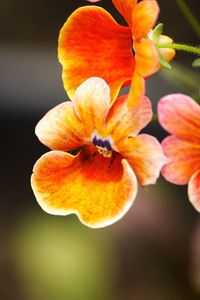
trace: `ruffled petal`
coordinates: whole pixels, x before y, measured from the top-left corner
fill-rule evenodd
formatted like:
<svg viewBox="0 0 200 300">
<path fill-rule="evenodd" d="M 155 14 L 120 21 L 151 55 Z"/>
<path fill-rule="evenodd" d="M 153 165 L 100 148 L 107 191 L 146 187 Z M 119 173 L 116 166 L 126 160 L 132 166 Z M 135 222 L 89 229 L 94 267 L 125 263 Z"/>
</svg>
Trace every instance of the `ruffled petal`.
<svg viewBox="0 0 200 300">
<path fill-rule="evenodd" d="M 149 32 L 154 26 L 158 16 L 159 12 L 159 7 L 156 0 L 143 0 L 137 4 L 133 12 L 132 17 L 132 31 L 134 39 L 140 39 L 146 36 Z"/>
<path fill-rule="evenodd" d="M 136 55 L 136 71 L 139 75 L 143 77 L 147 77 L 151 75 L 157 71 L 159 62 L 159 56 L 157 48 L 156 48 L 154 43 L 150 40 L 144 40 L 139 42 L 135 41 L 134 44 L 134 48 Z"/>
<path fill-rule="evenodd" d="M 189 199 L 192 204 L 197 211 L 200 212 L 200 170 L 199 170 L 195 173 L 194 173 L 189 182 L 188 189 L 188 191 Z"/>
<path fill-rule="evenodd" d="M 41 207 L 47 212 L 51 214 L 64 215 L 75 213 L 85 225 L 95 228 L 108 226 L 121 218 L 128 210 L 132 204 L 137 192 L 137 183 L 136 178 L 132 170 L 127 161 L 122 159 L 120 155 L 116 153 L 110 158 L 105 158 L 97 152 L 94 147 L 87 147 L 80 152 L 77 156 L 73 156 L 67 153 L 59 151 L 53 151 L 45 154 L 35 164 L 31 181 L 33 190 L 37 200 Z"/>
<path fill-rule="evenodd" d="M 115 99 L 123 83 L 131 79 L 134 71 L 135 61 L 132 51 L 132 35 L 129 28 L 117 24 L 110 14 L 100 7 L 94 6 L 86 6 L 78 9 L 69 17 L 60 32 L 58 52 L 59 60 L 63 67 L 63 76 L 64 86 L 71 99 L 77 87 L 88 78 L 94 76 L 103 78 L 111 88 L 111 100 Z"/>
<path fill-rule="evenodd" d="M 72 101 L 74 104 L 74 109 L 82 124 L 84 124 L 85 135 L 90 138 L 93 132 L 97 130 L 99 134 L 101 134 L 105 125 L 105 120 L 109 110 L 110 106 L 110 91 L 109 87 L 103 79 L 95 77 L 92 77 L 87 80 L 78 87 L 75 93 Z"/>
<path fill-rule="evenodd" d="M 152 117 L 152 108 L 151 103 L 147 97 L 144 97 L 142 101 L 139 106 L 132 108 L 128 107 L 127 102 L 127 94 L 122 96 L 118 97 L 109 112 L 106 122 L 107 135 L 111 135 L 113 140 L 116 145 L 129 136 L 136 136 L 140 130 L 146 126 L 150 121 Z"/>
<path fill-rule="evenodd" d="M 117 9 L 124 18 L 131 28 L 132 20 L 132 14 L 137 3 L 137 0 L 125 0 L 127 1 L 121 0 L 112 0 L 113 3 Z"/>
<path fill-rule="evenodd" d="M 159 176 L 161 168 L 169 161 L 164 155 L 160 143 L 153 137 L 149 135 L 145 134 L 141 134 L 136 137 L 131 137 L 125 140 L 119 145 L 120 149 L 120 153 L 127 159 L 130 165 L 134 171 L 139 180 L 142 185 L 154 184 Z"/>
<path fill-rule="evenodd" d="M 179 139 L 173 136 L 169 136 L 163 140 L 162 145 L 165 155 L 172 161 L 162 169 L 162 174 L 167 180 L 173 183 L 182 185 L 187 184 L 192 175 L 200 168 L 200 146 L 196 146 L 192 144 Z"/>
<path fill-rule="evenodd" d="M 48 112 L 39 122 L 36 127 L 35 132 L 40 141 L 51 149 L 54 150 L 60 150 L 67 151 L 72 150 L 78 148 L 84 144 L 84 129 L 82 124 L 75 113 L 73 105 L 71 102 L 65 102 L 60 104 Z"/>
<path fill-rule="evenodd" d="M 172 94 L 162 98 L 159 102 L 158 107 L 159 122 L 166 130 L 173 134 L 177 137 L 185 140 L 189 142 L 195 143 L 200 145 L 200 107 L 192 98 L 182 94 Z"/>
</svg>

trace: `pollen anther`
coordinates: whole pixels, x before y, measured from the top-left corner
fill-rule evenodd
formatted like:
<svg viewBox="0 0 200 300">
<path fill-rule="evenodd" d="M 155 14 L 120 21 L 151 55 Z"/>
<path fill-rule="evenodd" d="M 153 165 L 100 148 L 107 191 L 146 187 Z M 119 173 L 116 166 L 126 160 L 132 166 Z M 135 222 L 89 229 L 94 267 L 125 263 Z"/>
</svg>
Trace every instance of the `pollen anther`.
<svg viewBox="0 0 200 300">
<path fill-rule="evenodd" d="M 106 158 L 110 158 L 112 155 L 112 150 L 108 150 L 105 148 L 101 148 L 103 147 L 96 146 L 98 150 L 98 152 L 104 156 Z"/>
</svg>

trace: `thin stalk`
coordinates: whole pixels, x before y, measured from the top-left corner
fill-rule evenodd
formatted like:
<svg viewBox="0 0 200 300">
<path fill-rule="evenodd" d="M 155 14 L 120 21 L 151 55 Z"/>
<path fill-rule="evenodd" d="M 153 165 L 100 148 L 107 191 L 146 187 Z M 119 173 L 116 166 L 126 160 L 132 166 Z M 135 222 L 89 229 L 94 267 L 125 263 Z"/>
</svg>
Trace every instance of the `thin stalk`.
<svg viewBox="0 0 200 300">
<path fill-rule="evenodd" d="M 169 48 L 177 50 L 180 50 L 196 54 L 200 55 L 200 48 L 198 47 L 197 47 L 181 44 L 172 43 L 174 44 L 167 43 L 163 43 L 165 44 L 157 44 L 157 47 L 160 48 Z"/>
<path fill-rule="evenodd" d="M 198 20 L 193 14 L 190 8 L 186 3 L 184 0 L 176 0 L 177 3 L 182 12 L 188 21 L 191 25 L 193 29 L 198 37 L 199 39 L 200 37 L 200 24 Z"/>
</svg>

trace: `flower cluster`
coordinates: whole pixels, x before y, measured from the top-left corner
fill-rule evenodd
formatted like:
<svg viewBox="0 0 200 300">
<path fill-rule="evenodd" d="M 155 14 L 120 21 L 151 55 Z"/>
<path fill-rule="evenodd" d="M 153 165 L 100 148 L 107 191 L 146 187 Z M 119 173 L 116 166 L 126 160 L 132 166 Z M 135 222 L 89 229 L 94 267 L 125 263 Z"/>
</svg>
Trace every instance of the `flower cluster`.
<svg viewBox="0 0 200 300">
<path fill-rule="evenodd" d="M 169 37 L 162 35 L 158 28 L 153 30 L 159 11 L 158 3 L 154 0 L 142 0 L 138 4 L 136 0 L 113 0 L 113 4 L 127 22 L 127 26 L 120 26 L 107 11 L 97 6 L 85 6 L 78 9 L 70 16 L 62 28 L 59 35 L 58 56 L 63 69 L 62 75 L 64 86 L 71 100 L 60 104 L 48 112 L 36 126 L 36 134 L 41 142 L 52 150 L 45 154 L 36 162 L 31 179 L 32 188 L 38 202 L 45 211 L 52 214 L 61 215 L 76 214 L 82 223 L 93 228 L 103 227 L 112 224 L 121 218 L 131 206 L 137 194 L 138 182 L 143 186 L 155 183 L 161 171 L 167 180 L 181 184 L 189 182 L 189 192 L 190 198 L 195 207 L 200 210 L 200 154 L 200 107 L 186 96 L 174 95 L 161 99 L 159 106 L 159 112 L 160 124 L 174 135 L 165 139 L 161 145 L 154 136 L 139 133 L 152 119 L 152 109 L 150 100 L 145 96 L 145 80 L 160 69 L 162 61 L 169 62 L 175 55 L 174 49 L 157 47 L 163 43 L 171 45 L 173 41 Z M 119 92 L 123 86 L 131 84 L 129 95 L 118 96 Z M 195 131 L 192 137 L 189 133 L 191 129 Z M 99 0 L 88 0 L 93 3 Z"/>
</svg>

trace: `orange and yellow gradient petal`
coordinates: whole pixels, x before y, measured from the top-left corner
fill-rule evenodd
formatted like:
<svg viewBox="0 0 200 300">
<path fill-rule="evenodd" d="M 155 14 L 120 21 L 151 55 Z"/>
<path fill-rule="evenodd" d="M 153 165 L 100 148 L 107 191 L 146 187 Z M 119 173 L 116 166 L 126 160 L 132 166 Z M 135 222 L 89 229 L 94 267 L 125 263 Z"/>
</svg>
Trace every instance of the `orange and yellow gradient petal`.
<svg viewBox="0 0 200 300">
<path fill-rule="evenodd" d="M 143 100 L 145 93 L 145 79 L 135 71 L 131 84 L 127 100 L 128 106 L 130 109 L 133 108 L 138 107 Z"/>
<path fill-rule="evenodd" d="M 131 80 L 135 66 L 135 60 L 132 51 L 132 35 L 129 28 L 117 24 L 110 14 L 102 8 L 94 6 L 86 6 L 78 9 L 69 17 L 60 32 L 59 40 L 58 53 L 59 60 L 63 67 L 63 78 L 64 86 L 71 99 L 77 87 L 88 78 L 94 76 L 103 78 L 111 88 L 111 100 L 115 99 L 123 83 Z"/>
<path fill-rule="evenodd" d="M 88 138 L 90 138 L 95 129 L 101 135 L 105 127 L 105 121 L 109 111 L 110 107 L 110 88 L 103 79 L 97 77 L 93 77 L 88 79 L 82 84 L 78 87 L 76 91 L 72 100 L 76 114 L 83 125 L 84 125 L 85 135 Z"/>
<path fill-rule="evenodd" d="M 125 0 L 127 1 L 121 0 L 112 0 L 112 1 L 116 8 L 119 12 L 124 18 L 128 24 L 131 29 L 132 21 L 132 14 L 137 3 L 137 0 Z"/>
<path fill-rule="evenodd" d="M 179 139 L 174 136 L 169 136 L 163 140 L 162 145 L 165 155 L 172 161 L 163 167 L 162 172 L 163 176 L 169 181 L 176 184 L 183 185 L 188 183 L 191 177 L 196 171 L 200 169 L 200 145 L 195 145 L 186 141 Z M 177 123 L 177 127 L 180 125 Z"/>
<path fill-rule="evenodd" d="M 195 173 L 194 173 L 189 182 L 188 189 L 188 191 L 189 199 L 192 204 L 197 211 L 200 212 L 200 169 Z"/>
<path fill-rule="evenodd" d="M 48 147 L 53 150 L 60 150 L 67 151 L 72 150 L 78 148 L 85 143 L 84 129 L 85 130 L 83 125 L 75 113 L 73 103 L 68 101 L 60 104 L 54 108 L 49 111 L 39 122 L 36 127 L 35 132 L 37 136 L 42 143 Z"/>
<path fill-rule="evenodd" d="M 145 40 L 139 41 L 135 41 L 133 44 L 134 50 L 136 54 L 135 61 L 136 66 L 135 67 L 135 72 L 134 72 L 128 97 L 128 104 L 130 108 L 138 106 L 144 97 L 145 93 L 145 78 L 151 75 L 157 71 L 158 70 L 159 62 L 159 56 L 158 51 L 154 44 L 151 40 L 143 39 Z"/>
<path fill-rule="evenodd" d="M 169 161 L 165 156 L 163 152 L 162 148 L 159 142 L 152 136 L 146 134 L 142 134 L 135 137 L 130 137 L 126 139 L 118 145 L 120 152 L 123 156 L 129 163 L 136 175 L 139 181 L 142 185 L 154 184 L 158 178 L 160 173 L 161 168 Z"/>
<path fill-rule="evenodd" d="M 105 126 L 105 122 L 110 106 L 110 89 L 103 79 L 94 77 L 87 80 L 77 88 L 72 101 L 65 102 L 57 106 L 48 112 L 37 124 L 35 132 L 41 142 L 53 150 L 59 150 L 68 151 L 79 148 L 82 146 L 91 142 L 92 137 L 97 130 L 99 134 L 102 134 Z"/>
<path fill-rule="evenodd" d="M 154 43 L 151 40 L 145 39 L 141 41 L 135 41 L 133 44 L 134 50 L 136 54 L 136 72 L 141 76 L 145 78 L 151 75 L 156 72 L 159 61 L 159 56 L 157 48 L 156 48 Z"/>
<path fill-rule="evenodd" d="M 133 47 L 136 55 L 135 60 L 135 64 L 136 64 L 135 68 L 128 97 L 128 104 L 130 108 L 138 106 L 144 97 L 145 93 L 145 78 L 156 72 L 158 70 L 159 62 L 159 56 L 158 51 L 154 44 L 151 40 L 144 39 L 141 41 L 136 41 L 133 43 Z"/>
<path fill-rule="evenodd" d="M 134 40 L 138 40 L 146 36 L 149 32 L 154 26 L 158 16 L 159 12 L 159 7 L 156 0 L 143 0 L 137 4 L 133 12 L 132 17 L 132 27 L 131 27 Z"/>
<path fill-rule="evenodd" d="M 144 97 L 142 102 L 136 107 L 132 108 L 128 107 L 127 98 L 127 94 L 122 96 L 118 97 L 112 106 L 107 117 L 106 122 L 106 130 L 108 135 L 112 136 L 113 141 L 116 146 L 125 139 L 130 136 L 136 136 L 139 132 L 142 129 L 149 123 L 152 117 L 152 108 L 150 100 L 146 97 Z"/>
<path fill-rule="evenodd" d="M 52 151 L 42 156 L 35 164 L 31 181 L 33 190 L 37 200 L 43 210 L 51 214 L 60 215 L 66 215 L 74 213 L 78 216 L 81 222 L 90 227 L 97 228 L 108 226 L 122 218 L 131 206 L 135 198 L 137 191 L 137 181 L 134 173 L 126 160 L 122 159 L 121 155 L 116 153 L 110 158 L 105 158 L 99 154 L 94 146 L 86 146 L 77 156 L 73 156 L 67 153 L 59 151 Z"/>
</svg>

